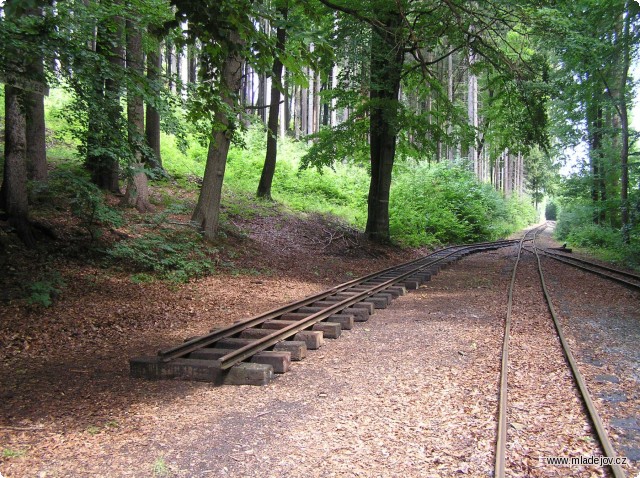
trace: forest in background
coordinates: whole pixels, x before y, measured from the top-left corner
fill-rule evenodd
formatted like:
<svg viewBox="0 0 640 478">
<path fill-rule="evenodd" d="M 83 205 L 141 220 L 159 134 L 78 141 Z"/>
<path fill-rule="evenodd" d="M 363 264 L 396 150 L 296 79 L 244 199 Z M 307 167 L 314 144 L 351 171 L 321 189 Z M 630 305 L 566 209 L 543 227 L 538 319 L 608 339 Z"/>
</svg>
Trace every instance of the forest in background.
<svg viewBox="0 0 640 478">
<path fill-rule="evenodd" d="M 296 210 L 337 213 L 375 242 L 396 241 L 413 246 L 495 239 L 535 220 L 534 208 L 547 201 L 548 217 L 559 217 L 558 236 L 578 246 L 608 248 L 612 258 L 636 265 L 640 254 L 640 175 L 635 144 L 637 136 L 628 123 L 635 90 L 629 70 L 638 53 L 638 3 L 631 1 L 532 2 L 384 1 L 378 0 L 298 2 L 293 0 L 192 2 L 159 0 L 58 2 L 8 0 L 2 5 L 0 52 L 4 86 L 4 160 L 0 206 L 10 227 L 28 247 L 36 247 L 40 235 L 53 232 L 44 220 L 51 204 L 74 213 L 93 246 L 103 228 L 121 227 L 127 205 L 156 221 L 167 221 L 172 211 L 190 215 L 192 227 L 208 241 L 219 241 L 221 203 L 231 209 L 257 210 L 251 198 L 274 199 Z M 580 144 L 587 147 L 578 172 L 562 180 L 557 172 L 566 152 Z M 167 185 L 193 191 L 194 201 L 172 201 L 175 193 L 152 194 Z M 135 247 L 117 243 L 110 255 L 133 256 Z M 170 239 L 166 236 L 142 245 L 156 249 Z"/>
</svg>

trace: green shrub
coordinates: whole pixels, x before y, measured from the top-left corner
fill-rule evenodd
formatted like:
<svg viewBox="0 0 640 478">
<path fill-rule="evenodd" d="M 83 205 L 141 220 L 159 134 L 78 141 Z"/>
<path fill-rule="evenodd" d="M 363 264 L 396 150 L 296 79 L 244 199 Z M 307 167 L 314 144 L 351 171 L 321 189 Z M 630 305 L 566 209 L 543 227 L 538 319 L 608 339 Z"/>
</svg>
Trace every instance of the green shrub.
<svg viewBox="0 0 640 478">
<path fill-rule="evenodd" d="M 182 283 L 190 279 L 209 275 L 215 271 L 215 266 L 210 257 L 216 250 L 211 250 L 195 231 L 181 230 L 166 230 L 159 232 L 149 233 L 136 238 L 123 240 L 114 245 L 107 253 L 109 257 L 119 262 L 127 269 L 135 272 L 131 279 L 137 283 L 147 282 L 151 279 L 146 273 L 153 272 L 161 279 Z"/>
<path fill-rule="evenodd" d="M 555 202 L 551 201 L 546 204 L 545 211 L 545 218 L 550 221 L 556 221 L 557 219 L 557 205 Z"/>
<path fill-rule="evenodd" d="M 68 167 L 60 167 L 51 173 L 48 183 L 39 184 L 38 190 L 34 192 L 42 202 L 46 201 L 52 204 L 61 204 L 68 205 L 74 215 L 80 219 L 80 224 L 88 233 L 91 237 L 92 241 L 101 236 L 103 226 L 119 227 L 123 220 L 120 212 L 106 204 L 104 192 L 91 182 L 82 174 Z"/>
<path fill-rule="evenodd" d="M 39 305 L 45 307 L 49 307 L 53 304 L 53 300 L 61 294 L 66 284 L 62 279 L 59 273 L 55 273 L 45 279 L 31 283 L 29 286 L 29 295 L 27 298 L 27 303 L 33 305 Z"/>
<path fill-rule="evenodd" d="M 640 236 L 637 230 L 631 230 L 630 244 L 623 244 L 622 239 L 622 232 L 618 228 L 603 224 L 594 224 L 595 211 L 589 200 L 572 199 L 574 200 L 564 200 L 559 211 L 555 235 L 558 240 L 565 242 L 571 247 L 584 249 L 599 258 L 619 263 L 629 267 L 640 268 Z"/>
<path fill-rule="evenodd" d="M 441 164 L 433 166 L 420 164 L 405 166 L 397 169 L 392 186 L 390 206 L 390 226 L 392 236 L 405 244 L 412 246 L 483 241 L 505 236 L 535 220 L 535 210 L 523 200 L 516 198 L 505 200 L 489 185 L 479 183 L 470 171 L 463 167 L 450 164 Z"/>
</svg>

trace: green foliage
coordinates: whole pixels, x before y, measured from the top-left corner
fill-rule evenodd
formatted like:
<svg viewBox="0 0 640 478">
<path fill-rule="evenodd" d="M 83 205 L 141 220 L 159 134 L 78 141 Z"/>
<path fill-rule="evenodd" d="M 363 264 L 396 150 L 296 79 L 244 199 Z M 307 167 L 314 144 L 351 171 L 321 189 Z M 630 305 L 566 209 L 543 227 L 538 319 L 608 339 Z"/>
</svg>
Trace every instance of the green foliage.
<svg viewBox="0 0 640 478">
<path fill-rule="evenodd" d="M 479 240 L 502 237 L 537 220 L 536 214 L 529 201 L 512 198 L 505 200 L 491 186 L 478 184 L 471 173 L 462 167 L 415 165 L 401 164 L 396 167 L 390 207 L 392 237 L 403 244 L 414 246 L 429 244 Z M 299 170 L 299 158 L 308 150 L 302 144 L 287 138 L 279 142 L 279 156 L 272 192 L 275 200 L 296 211 L 330 213 L 338 215 L 358 227 L 363 228 L 366 220 L 369 175 L 365 167 L 338 162 L 333 168 L 315 168 Z M 275 213 L 273 203 L 256 202 L 253 198 L 263 164 L 265 130 L 259 126 L 251 126 L 243 136 L 244 148 L 233 146 L 230 151 L 225 179 L 223 206 L 223 218 L 232 216 L 251 217 L 256 215 L 267 216 Z M 189 152 L 182 154 L 176 150 L 175 155 L 165 155 L 165 166 L 170 172 L 182 167 L 186 171 L 194 170 L 196 164 Z"/>
<path fill-rule="evenodd" d="M 112 227 L 119 227 L 122 223 L 122 216 L 120 212 L 106 204 L 104 192 L 92 183 L 83 175 L 76 171 L 61 167 L 52 172 L 48 183 L 42 186 L 42 189 L 38 191 L 41 200 L 49 199 L 57 202 L 66 201 L 74 215 L 80 219 L 80 224 L 88 233 L 91 237 L 92 241 L 100 237 L 102 232 L 101 228 L 105 226 Z"/>
<path fill-rule="evenodd" d="M 17 450 L 10 448 L 4 448 L 2 451 L 2 458 L 17 458 L 22 457 L 26 455 L 26 450 Z"/>
<path fill-rule="evenodd" d="M 557 218 L 558 208 L 556 203 L 552 201 L 551 201 L 546 204 L 545 211 L 545 218 L 548 220 L 553 221 L 557 220 Z"/>
<path fill-rule="evenodd" d="M 640 228 L 637 227 L 631 230 L 631 237 L 630 244 L 624 244 L 619 228 L 606 224 L 594 224 L 594 217 L 597 216 L 597 212 L 588 200 L 569 200 L 564 198 L 558 214 L 558 220 L 555 235 L 558 240 L 565 242 L 571 247 L 584 249 L 598 257 L 616 262 L 632 267 L 640 268 Z"/>
<path fill-rule="evenodd" d="M 215 271 L 215 265 L 210 256 L 217 250 L 208 248 L 199 235 L 194 231 L 165 229 L 158 232 L 148 233 L 132 239 L 127 239 L 119 242 L 107 251 L 107 255 L 121 264 L 128 270 L 137 272 L 131 278 L 132 282 L 140 283 L 152 280 L 148 273 L 154 273 L 158 278 L 178 283 L 184 283 L 190 279 L 209 275 Z"/>
<path fill-rule="evenodd" d="M 390 210 L 390 225 L 392 236 L 409 246 L 418 246 L 426 244 L 439 244 L 472 242 L 497 239 L 535 220 L 535 212 L 532 207 L 521 200 L 514 198 L 505 201 L 491 186 L 478 183 L 471 172 L 464 167 L 447 164 L 440 164 L 433 166 L 419 164 L 407 166 L 397 174 L 392 188 Z"/>
<path fill-rule="evenodd" d="M 170 468 L 166 463 L 164 457 L 160 456 L 154 462 L 152 466 L 152 472 L 154 477 L 161 478 L 167 478 L 171 476 L 172 472 Z"/>
<path fill-rule="evenodd" d="M 53 300 L 59 296 L 66 284 L 58 273 L 54 273 L 48 278 L 29 284 L 29 290 L 30 294 L 26 302 L 31 305 L 39 305 L 45 307 L 49 307 L 53 304 Z"/>
</svg>

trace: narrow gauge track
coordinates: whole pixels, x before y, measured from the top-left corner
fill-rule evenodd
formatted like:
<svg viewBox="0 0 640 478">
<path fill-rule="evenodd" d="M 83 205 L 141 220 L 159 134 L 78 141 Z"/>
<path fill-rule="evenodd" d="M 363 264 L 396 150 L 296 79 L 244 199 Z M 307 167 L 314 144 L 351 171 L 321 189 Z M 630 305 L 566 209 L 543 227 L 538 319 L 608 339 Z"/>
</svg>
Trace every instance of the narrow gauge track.
<svg viewBox="0 0 640 478">
<path fill-rule="evenodd" d="M 527 250 L 535 255 L 538 273 L 547 307 L 550 315 L 566 361 L 570 369 L 581 399 L 586 408 L 590 422 L 593 426 L 605 457 L 611 459 L 610 470 L 615 478 L 622 478 L 627 477 L 622 467 L 615 462 L 616 454 L 584 381 L 566 340 L 550 297 L 545 281 L 539 251 L 536 246 L 535 242 L 537 234 L 546 228 L 546 224 L 529 231 L 523 236 L 518 245 L 518 249 L 508 293 L 507 309 L 502 354 L 502 359 L 499 396 L 498 421 L 498 434 L 496 443 L 495 464 L 495 478 L 505 478 L 506 468 L 506 459 L 508 395 L 509 350 L 512 322 L 513 299 L 517 272 L 523 250 Z M 524 241 L 532 241 L 532 249 L 524 249 Z"/>
<path fill-rule="evenodd" d="M 575 267 L 624 285 L 633 289 L 640 290 L 640 275 L 613 268 L 591 261 L 581 259 L 547 249 L 536 249 L 545 255 L 558 261 Z"/>
<path fill-rule="evenodd" d="M 416 289 L 441 269 L 469 254 L 501 248 L 517 244 L 516 239 L 444 248 L 424 257 L 358 278 L 284 306 L 212 331 L 208 334 L 188 340 L 184 343 L 158 352 L 157 356 L 134 358 L 130 360 L 130 372 L 132 377 L 152 379 L 170 379 L 177 378 L 212 382 L 216 384 L 241 384 L 264 385 L 274 378 L 274 373 L 286 373 L 291 362 L 305 358 L 308 349 L 316 349 L 322 345 L 325 338 L 338 338 L 343 330 L 351 329 L 355 322 L 366 321 L 376 308 L 384 308 L 395 298 L 406 293 L 407 289 Z"/>
</svg>

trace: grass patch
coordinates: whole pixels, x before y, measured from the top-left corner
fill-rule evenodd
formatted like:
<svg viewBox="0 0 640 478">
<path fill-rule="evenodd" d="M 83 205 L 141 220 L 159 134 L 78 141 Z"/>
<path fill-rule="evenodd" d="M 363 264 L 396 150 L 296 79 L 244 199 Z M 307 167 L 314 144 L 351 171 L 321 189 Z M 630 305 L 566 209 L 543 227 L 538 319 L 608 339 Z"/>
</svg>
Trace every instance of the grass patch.
<svg viewBox="0 0 640 478">
<path fill-rule="evenodd" d="M 19 458 L 25 456 L 27 452 L 26 450 L 18 450 L 10 448 L 4 448 L 2 451 L 2 458 L 6 459 L 13 458 Z"/>
<path fill-rule="evenodd" d="M 160 457 L 156 458 L 152 466 L 152 472 L 154 477 L 163 478 L 170 477 L 173 473 L 170 468 L 165 461 L 164 457 L 160 456 Z"/>
</svg>

